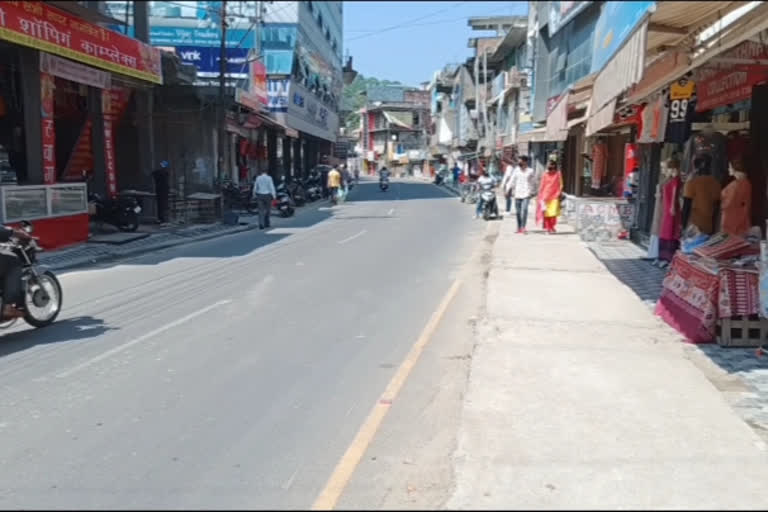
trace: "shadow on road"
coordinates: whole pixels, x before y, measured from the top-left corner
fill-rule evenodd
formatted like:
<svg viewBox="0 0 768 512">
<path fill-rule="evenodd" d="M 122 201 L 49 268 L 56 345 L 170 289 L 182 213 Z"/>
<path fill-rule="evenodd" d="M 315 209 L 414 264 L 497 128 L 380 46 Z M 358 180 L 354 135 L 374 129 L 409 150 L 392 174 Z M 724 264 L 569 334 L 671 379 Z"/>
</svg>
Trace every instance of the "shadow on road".
<svg viewBox="0 0 768 512">
<path fill-rule="evenodd" d="M 348 198 L 347 203 L 363 202 L 368 201 L 394 201 L 436 199 L 451 199 L 456 200 L 456 196 L 442 188 L 429 183 L 423 183 L 393 180 L 390 184 L 390 188 L 386 191 L 380 191 L 378 181 L 361 183 L 353 191 L 357 190 L 358 194 L 352 195 Z"/>
<path fill-rule="evenodd" d="M 118 329 L 106 325 L 103 320 L 88 316 L 80 316 L 59 321 L 48 327 L 41 329 L 34 329 L 30 327 L 23 330 L 17 330 L 6 334 L 0 333 L 0 358 L 41 345 L 45 345 L 64 342 L 74 342 L 98 337 L 109 331 Z"/>
</svg>

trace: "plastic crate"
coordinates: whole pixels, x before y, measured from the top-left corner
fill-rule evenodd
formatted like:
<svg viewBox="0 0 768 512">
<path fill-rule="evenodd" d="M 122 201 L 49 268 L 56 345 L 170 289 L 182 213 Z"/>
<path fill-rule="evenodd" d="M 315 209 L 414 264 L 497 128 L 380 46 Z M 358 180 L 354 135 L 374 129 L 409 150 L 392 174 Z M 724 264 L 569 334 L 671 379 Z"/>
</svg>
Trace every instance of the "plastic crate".
<svg viewBox="0 0 768 512">
<path fill-rule="evenodd" d="M 768 338 L 768 320 L 756 315 L 746 317 L 740 316 L 725 318 L 721 318 L 717 325 L 717 342 L 720 346 L 727 347 L 759 347 L 767 342 Z"/>
</svg>

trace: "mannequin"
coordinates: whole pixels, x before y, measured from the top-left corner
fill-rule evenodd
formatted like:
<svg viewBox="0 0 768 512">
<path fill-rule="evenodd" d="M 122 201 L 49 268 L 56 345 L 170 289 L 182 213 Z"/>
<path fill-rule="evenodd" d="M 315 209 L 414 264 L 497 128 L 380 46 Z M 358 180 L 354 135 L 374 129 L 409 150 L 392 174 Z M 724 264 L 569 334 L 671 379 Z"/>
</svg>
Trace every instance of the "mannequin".
<svg viewBox="0 0 768 512">
<path fill-rule="evenodd" d="M 691 179 L 696 167 L 693 164 L 694 159 L 700 155 L 709 154 L 711 162 L 709 166 L 709 171 L 718 181 L 722 183 L 726 177 L 728 171 L 727 158 L 727 138 L 723 134 L 715 131 L 713 123 L 707 123 L 700 132 L 693 134 L 688 140 L 685 145 L 684 156 L 681 169 L 683 178 L 686 182 Z"/>
<path fill-rule="evenodd" d="M 671 260 L 679 246 L 681 231 L 681 222 L 679 196 L 682 186 L 682 182 L 679 173 L 680 162 L 672 157 L 664 167 L 666 171 L 666 177 L 664 183 L 661 187 L 661 220 L 659 230 L 659 259 L 663 262 L 662 267 Z"/>
<path fill-rule="evenodd" d="M 659 261 L 659 235 L 661 223 L 663 206 L 662 205 L 662 189 L 668 178 L 668 168 L 666 162 L 661 162 L 660 167 L 660 178 L 655 191 L 654 211 L 650 229 L 650 240 L 648 250 L 647 257 L 654 260 L 652 265 L 658 265 Z"/>
<path fill-rule="evenodd" d="M 752 187 L 743 169 L 741 160 L 734 160 L 729 168 L 730 175 L 734 177 L 733 181 L 723 189 L 721 197 L 722 221 L 722 231 L 730 235 L 743 235 L 750 229 L 751 209 Z"/>
<path fill-rule="evenodd" d="M 602 180 L 606 172 L 607 160 L 607 146 L 602 138 L 598 138 L 592 149 L 592 189 L 600 189 L 602 182 Z"/>
<path fill-rule="evenodd" d="M 684 197 L 682 223 L 684 230 L 688 225 L 689 221 L 702 233 L 710 235 L 715 231 L 716 222 L 722 190 L 720 185 L 720 181 L 712 175 L 712 159 L 707 152 L 694 158 L 693 164 L 696 173 L 685 185 L 683 196 Z"/>
</svg>

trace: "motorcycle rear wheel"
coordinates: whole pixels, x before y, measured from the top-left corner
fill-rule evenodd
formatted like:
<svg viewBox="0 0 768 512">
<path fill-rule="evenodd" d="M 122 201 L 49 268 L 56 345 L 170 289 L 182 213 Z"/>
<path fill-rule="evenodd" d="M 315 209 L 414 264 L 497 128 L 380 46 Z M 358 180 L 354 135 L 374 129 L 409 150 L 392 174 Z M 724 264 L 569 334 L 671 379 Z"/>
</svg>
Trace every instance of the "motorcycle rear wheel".
<svg viewBox="0 0 768 512">
<path fill-rule="evenodd" d="M 60 313 L 63 299 L 62 288 L 56 276 L 51 271 L 47 271 L 39 275 L 39 282 L 34 284 L 35 277 L 30 277 L 29 287 L 25 292 L 24 300 L 25 304 L 24 319 L 26 323 L 36 328 L 46 327 L 54 322 Z M 48 296 L 47 300 L 41 295 L 44 291 Z M 48 311 L 45 313 L 39 311 L 44 308 Z M 53 303 L 52 307 L 49 306 Z"/>
</svg>

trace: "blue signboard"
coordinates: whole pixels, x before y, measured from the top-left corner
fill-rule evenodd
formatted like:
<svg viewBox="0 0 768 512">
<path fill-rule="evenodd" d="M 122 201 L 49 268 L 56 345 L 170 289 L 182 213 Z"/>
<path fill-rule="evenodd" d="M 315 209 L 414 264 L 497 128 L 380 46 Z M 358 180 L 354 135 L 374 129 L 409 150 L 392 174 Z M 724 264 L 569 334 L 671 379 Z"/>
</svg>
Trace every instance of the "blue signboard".
<svg viewBox="0 0 768 512">
<path fill-rule="evenodd" d="M 197 46 L 220 47 L 221 31 L 214 28 L 170 27 L 160 26 L 150 26 L 150 37 L 152 46 Z M 239 47 L 250 48 L 255 47 L 254 32 L 243 29 L 229 29 L 227 33 L 227 46 L 232 48 Z M 133 27 L 129 25 L 127 35 L 133 38 L 134 34 Z M 113 27 L 117 32 L 122 32 L 122 27 Z"/>
<path fill-rule="evenodd" d="M 590 73 L 600 71 L 622 45 L 632 34 L 634 30 L 649 10 L 656 4 L 652 1 L 609 1 L 604 3 L 603 7 L 595 28 L 593 53 Z"/>
<path fill-rule="evenodd" d="M 218 76 L 220 72 L 220 48 L 212 47 L 186 46 L 175 46 L 175 52 L 184 64 L 190 64 L 196 66 L 199 74 L 210 74 Z M 246 75 L 248 72 L 248 55 L 249 49 L 245 48 L 227 48 L 227 74 L 241 74 Z"/>
</svg>

